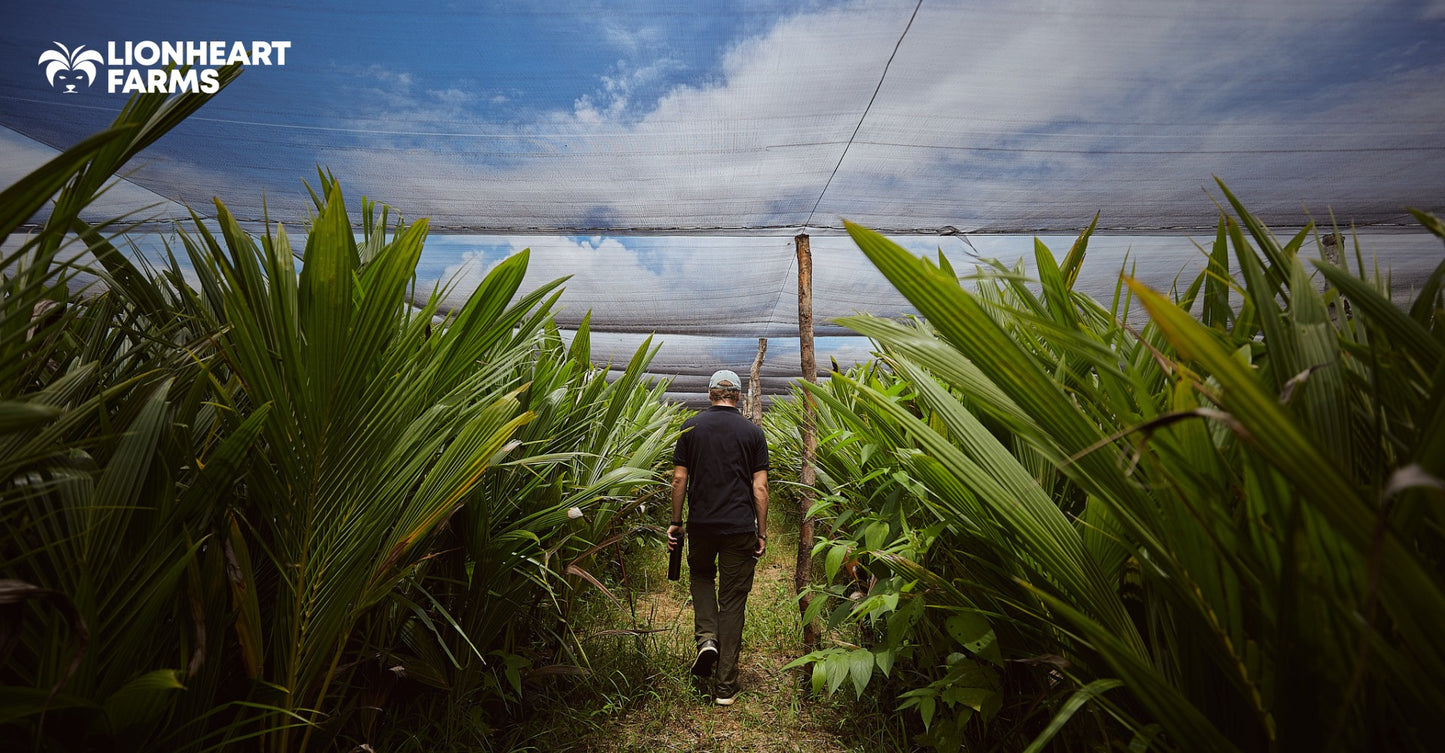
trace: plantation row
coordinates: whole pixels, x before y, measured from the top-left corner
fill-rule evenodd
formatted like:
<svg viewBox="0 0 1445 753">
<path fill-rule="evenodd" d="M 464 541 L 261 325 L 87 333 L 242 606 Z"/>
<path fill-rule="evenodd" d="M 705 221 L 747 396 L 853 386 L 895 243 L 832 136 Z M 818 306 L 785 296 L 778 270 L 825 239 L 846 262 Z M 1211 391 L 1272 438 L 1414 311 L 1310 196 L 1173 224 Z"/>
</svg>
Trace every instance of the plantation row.
<svg viewBox="0 0 1445 753">
<path fill-rule="evenodd" d="M 116 229 L 81 222 L 80 211 L 129 159 L 204 102 L 206 95 L 141 95 L 104 131 L 0 194 L 0 236 L 7 237 L 59 190 L 48 223 L 3 260 L 0 380 L 0 744 L 7 749 L 326 750 L 441 749 L 449 725 L 484 732 L 519 715 L 535 681 L 587 663 L 572 622 L 578 601 L 617 585 L 600 560 L 633 539 L 656 543 L 644 502 L 659 494 L 682 413 L 641 377 L 654 350 L 645 343 L 617 380 L 591 364 L 586 323 L 567 345 L 551 319 L 561 280 L 516 299 L 528 255 L 500 263 L 461 308 L 438 317 L 439 292 L 413 289 L 427 223 L 400 224 L 364 199 L 357 241 L 338 184 L 323 173 L 304 244 L 277 227 L 255 240 L 218 204 L 215 224 L 194 223 L 173 253 L 187 257 L 200 282 L 192 289 L 177 270 L 136 267 L 113 244 Z M 1071 290 L 1087 252 L 1087 231 L 1061 261 L 1037 246 L 1038 282 L 1001 267 L 964 286 L 945 258 L 922 260 L 863 228 L 849 228 L 861 248 L 923 316 L 910 322 L 855 316 L 844 323 L 875 341 L 881 357 L 776 403 L 765 421 L 778 474 L 801 468 L 801 426 L 818 427 L 816 585 L 805 619 L 826 624 L 825 642 L 800 660 L 820 692 L 872 693 L 906 712 L 919 741 L 941 750 L 1426 750 L 1425 720 L 1445 705 L 1445 392 L 1444 263 L 1406 311 L 1389 302 L 1363 263 L 1304 262 L 1309 229 L 1280 246 L 1225 189 L 1238 220 L 1222 219 L 1205 271 L 1173 300 L 1125 281 L 1107 307 Z M 74 243 L 91 250 L 106 291 L 71 297 Z M 1142 331 L 1124 326 L 1133 305 L 1150 314 Z M 1438 219 L 1416 216 L 1444 239 Z"/>
<path fill-rule="evenodd" d="M 578 663 L 567 622 L 598 552 L 637 528 L 642 494 L 659 487 L 658 462 L 671 452 L 680 411 L 640 378 L 654 349 L 646 343 L 617 380 L 591 364 L 586 326 L 565 347 L 550 314 L 560 292 L 555 282 L 512 302 L 527 266 L 525 252 L 499 265 L 462 307 L 437 320 L 438 290 L 418 309 L 409 304 L 427 223 L 388 227 L 386 212 L 366 203 L 364 237 L 356 242 L 339 187 L 324 175 L 298 273 L 291 239 L 280 227 L 256 243 L 217 202 L 219 238 L 198 221 L 182 244 L 201 282 L 193 291 L 176 270 L 137 269 L 77 214 L 113 172 L 193 99 L 136 98 L 116 128 L 72 150 L 2 195 L 5 236 L 64 185 L 48 225 L 5 259 L 3 332 L 0 336 L 0 608 L 4 608 L 0 746 L 6 749 L 343 750 L 400 736 L 454 710 L 484 709 L 479 727 L 519 701 L 525 677 Z M 65 231 L 79 235 L 99 260 L 108 290 L 83 300 L 68 294 Z"/>
<path fill-rule="evenodd" d="M 1222 751 L 1431 750 L 1429 723 L 1445 703 L 1445 262 L 1436 268 L 1407 312 L 1389 302 L 1357 247 L 1353 264 L 1303 261 L 1310 228 L 1280 246 L 1221 183 L 1239 219 L 1221 219 L 1206 269 L 1172 301 L 1125 278 L 1109 307 L 1072 291 L 1091 234 L 1085 231 L 1061 262 L 1037 243 L 1038 286 L 1014 270 L 996 268 L 966 292 L 946 260 L 918 259 L 875 233 L 851 226 L 857 244 L 924 316 L 906 323 L 859 315 L 844 322 L 879 346 L 882 358 L 799 393 L 770 417 L 774 447 L 791 448 L 807 402 L 817 410 L 820 541 L 828 585 L 818 588 L 806 617 L 823 616 L 841 638 L 796 662 L 812 666 L 814 687 L 830 693 L 850 684 L 860 695 L 879 678 L 928 731 L 924 738 L 942 750 L 1163 750 Z M 1143 305 L 1151 322 L 1139 333 L 1124 325 L 1131 305 Z M 1422 224 L 1445 241 L 1440 220 L 1416 213 Z"/>
</svg>

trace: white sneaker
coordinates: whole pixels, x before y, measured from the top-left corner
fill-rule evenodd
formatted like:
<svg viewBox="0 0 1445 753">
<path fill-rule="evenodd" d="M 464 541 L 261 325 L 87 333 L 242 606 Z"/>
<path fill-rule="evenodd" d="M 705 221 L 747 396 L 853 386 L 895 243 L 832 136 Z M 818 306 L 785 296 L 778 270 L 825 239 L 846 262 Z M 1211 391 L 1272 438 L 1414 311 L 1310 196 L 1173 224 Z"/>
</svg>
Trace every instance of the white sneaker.
<svg viewBox="0 0 1445 753">
<path fill-rule="evenodd" d="M 735 691 L 729 696 L 725 697 L 719 696 L 714 699 L 716 705 L 723 706 L 728 706 L 733 705 L 739 695 L 739 691 Z"/>
</svg>

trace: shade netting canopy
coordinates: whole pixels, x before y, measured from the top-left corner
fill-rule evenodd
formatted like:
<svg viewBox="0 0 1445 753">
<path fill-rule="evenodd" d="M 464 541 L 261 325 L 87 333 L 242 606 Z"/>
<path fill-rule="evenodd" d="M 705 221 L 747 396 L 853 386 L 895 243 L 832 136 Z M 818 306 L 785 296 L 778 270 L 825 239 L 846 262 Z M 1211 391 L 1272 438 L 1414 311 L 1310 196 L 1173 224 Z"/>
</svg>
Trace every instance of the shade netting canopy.
<svg viewBox="0 0 1445 753">
<path fill-rule="evenodd" d="M 166 46 L 196 52 L 197 79 L 240 47 L 248 67 L 234 84 L 147 152 L 96 213 L 147 205 L 161 224 L 220 197 L 239 219 L 304 225 L 309 201 L 302 181 L 322 166 L 354 197 L 367 195 L 432 224 L 426 268 L 460 286 L 510 250 L 544 248 L 532 278 L 577 274 L 564 301 L 575 321 L 590 308 L 600 344 L 615 337 L 620 351 L 650 331 L 670 343 L 656 367 L 689 392 L 717 365 L 745 368 L 759 337 L 796 337 L 794 234 L 814 236 L 819 321 L 860 310 L 891 314 L 908 310 L 838 235 L 844 218 L 905 239 L 918 250 L 1018 257 L 1028 244 L 979 249 L 980 237 L 1076 233 L 1098 215 L 1101 234 L 1127 234 L 1114 246 L 1157 264 L 1164 284 L 1194 257 L 1189 237 L 1208 233 L 1218 217 L 1216 175 L 1268 224 L 1293 227 L 1311 220 L 1379 230 L 1409 226 L 1408 206 L 1439 213 L 1445 202 L 1445 3 L 1354 0 L 985 2 L 614 2 L 403 4 L 374 2 L 148 2 L 126 5 L 88 0 L 9 7 L 0 45 L 0 179 L 6 183 L 111 121 L 134 85 L 146 85 Z M 786 345 L 781 342 L 771 379 L 785 380 Z M 1123 257 L 1095 268 L 1110 287 Z M 825 324 L 820 337 L 844 335 Z"/>
</svg>

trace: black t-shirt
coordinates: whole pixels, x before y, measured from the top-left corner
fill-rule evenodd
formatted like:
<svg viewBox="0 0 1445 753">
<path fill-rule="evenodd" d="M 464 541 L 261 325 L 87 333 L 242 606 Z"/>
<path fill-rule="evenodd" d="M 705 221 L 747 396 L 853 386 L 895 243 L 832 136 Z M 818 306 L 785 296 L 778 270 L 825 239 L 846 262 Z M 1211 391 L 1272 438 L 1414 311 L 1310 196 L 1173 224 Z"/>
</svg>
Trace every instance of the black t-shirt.
<svg viewBox="0 0 1445 753">
<path fill-rule="evenodd" d="M 674 451 L 673 464 L 685 467 L 688 473 L 688 525 L 690 533 L 720 535 L 757 532 L 752 484 L 753 473 L 769 469 L 768 445 L 762 430 L 747 419 L 735 407 L 715 405 L 687 420 Z"/>
</svg>

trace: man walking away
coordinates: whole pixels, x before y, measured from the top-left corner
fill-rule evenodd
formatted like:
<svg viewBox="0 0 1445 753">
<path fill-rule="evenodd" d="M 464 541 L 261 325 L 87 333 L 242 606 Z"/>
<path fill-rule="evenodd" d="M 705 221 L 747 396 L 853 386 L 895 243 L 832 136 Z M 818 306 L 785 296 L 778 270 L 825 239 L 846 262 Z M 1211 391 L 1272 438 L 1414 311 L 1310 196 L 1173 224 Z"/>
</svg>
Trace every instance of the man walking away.
<svg viewBox="0 0 1445 753">
<path fill-rule="evenodd" d="M 720 370 L 709 381 L 710 408 L 687 420 L 675 449 L 672 491 L 672 520 L 668 530 L 669 550 L 680 545 L 683 534 L 687 533 L 690 589 L 695 611 L 695 638 L 699 650 L 691 672 L 701 678 L 714 677 L 714 700 L 719 705 L 731 705 L 739 694 L 738 662 L 747 596 L 751 590 L 756 562 L 766 551 L 768 447 L 762 430 L 741 415 L 736 406 L 741 396 L 741 381 L 734 371 Z M 686 497 L 689 515 L 683 524 L 683 506 Z"/>
</svg>

